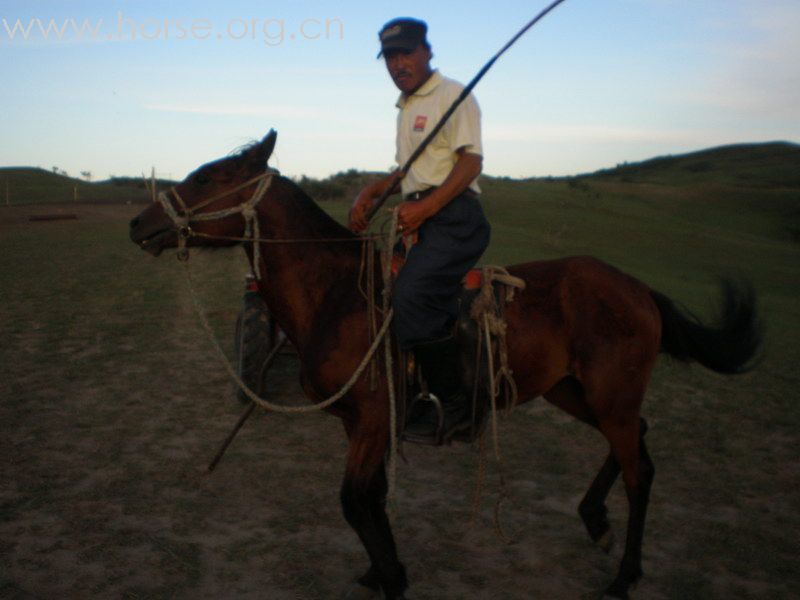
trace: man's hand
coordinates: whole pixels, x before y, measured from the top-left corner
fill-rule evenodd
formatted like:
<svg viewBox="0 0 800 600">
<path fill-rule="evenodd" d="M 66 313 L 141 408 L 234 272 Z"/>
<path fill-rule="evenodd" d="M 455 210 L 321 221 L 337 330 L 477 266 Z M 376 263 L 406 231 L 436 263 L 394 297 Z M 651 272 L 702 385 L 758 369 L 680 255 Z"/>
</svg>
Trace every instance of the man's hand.
<svg viewBox="0 0 800 600">
<path fill-rule="evenodd" d="M 368 187 L 359 193 L 354 201 L 349 214 L 349 219 L 348 226 L 353 232 L 358 233 L 362 232 L 368 227 L 369 223 L 367 216 L 372 208 L 374 201 L 374 197 Z"/>
<path fill-rule="evenodd" d="M 405 235 L 412 233 L 418 229 L 427 219 L 437 212 L 437 207 L 426 198 L 418 201 L 404 201 L 398 207 L 398 226 L 401 233 Z"/>
<path fill-rule="evenodd" d="M 361 190 L 352 205 L 349 215 L 348 227 L 353 231 L 357 233 L 363 232 L 369 225 L 368 215 L 372 209 L 375 200 L 380 197 L 391 187 L 390 194 L 399 191 L 402 173 L 398 171 L 394 171 L 384 178 L 368 185 Z"/>
<path fill-rule="evenodd" d="M 480 174 L 482 167 L 482 157 L 476 154 L 468 153 L 462 149 L 459 149 L 456 163 L 445 181 L 422 199 L 417 201 L 405 201 L 399 205 L 399 211 L 398 224 L 402 233 L 406 234 L 414 232 L 428 219 L 437 213 L 469 186 L 470 182 Z"/>
</svg>

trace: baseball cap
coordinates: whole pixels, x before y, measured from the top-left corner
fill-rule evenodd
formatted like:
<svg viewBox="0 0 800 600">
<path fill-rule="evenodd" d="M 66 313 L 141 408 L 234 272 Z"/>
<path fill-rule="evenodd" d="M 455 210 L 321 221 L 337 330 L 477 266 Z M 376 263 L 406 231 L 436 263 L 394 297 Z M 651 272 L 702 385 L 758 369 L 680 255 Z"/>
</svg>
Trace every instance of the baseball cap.
<svg viewBox="0 0 800 600">
<path fill-rule="evenodd" d="M 426 42 L 427 24 L 423 21 L 416 19 L 404 17 L 395 19 L 386 23 L 380 31 L 378 35 L 381 43 L 381 50 L 376 57 L 380 58 L 385 52 L 396 50 L 412 51 L 421 43 Z"/>
</svg>

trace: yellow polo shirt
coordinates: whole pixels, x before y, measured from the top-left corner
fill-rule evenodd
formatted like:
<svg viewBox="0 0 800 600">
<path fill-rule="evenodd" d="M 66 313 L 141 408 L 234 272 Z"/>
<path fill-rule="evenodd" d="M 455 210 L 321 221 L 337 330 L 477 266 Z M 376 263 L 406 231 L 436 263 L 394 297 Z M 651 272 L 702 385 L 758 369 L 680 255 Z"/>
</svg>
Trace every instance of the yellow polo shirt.
<svg viewBox="0 0 800 600">
<path fill-rule="evenodd" d="M 405 195 L 443 184 L 458 159 L 456 151 L 461 148 L 470 153 L 482 155 L 480 123 L 480 109 L 473 95 L 469 93 L 443 127 L 411 167 L 402 181 L 402 194 Z M 396 161 L 401 167 L 425 138 L 463 90 L 464 86 L 442 75 L 435 69 L 429 79 L 415 92 L 409 96 L 401 95 L 396 104 L 399 109 L 397 120 Z M 481 193 L 476 178 L 468 187 L 477 193 Z"/>
</svg>

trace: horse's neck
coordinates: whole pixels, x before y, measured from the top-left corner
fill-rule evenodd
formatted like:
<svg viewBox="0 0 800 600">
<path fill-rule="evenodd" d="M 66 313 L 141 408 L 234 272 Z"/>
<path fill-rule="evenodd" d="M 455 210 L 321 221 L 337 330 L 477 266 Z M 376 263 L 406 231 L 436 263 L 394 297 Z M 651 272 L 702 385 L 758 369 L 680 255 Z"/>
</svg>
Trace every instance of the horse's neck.
<svg viewBox="0 0 800 600">
<path fill-rule="evenodd" d="M 271 191 L 269 198 L 258 210 L 262 237 L 277 240 L 304 240 L 295 243 L 265 243 L 261 245 L 261 257 L 262 293 L 278 322 L 298 349 L 305 347 L 320 328 L 320 319 L 341 313 L 343 306 L 352 311 L 360 305 L 358 292 L 359 254 L 360 243 L 357 238 L 330 217 L 292 183 L 281 178 L 273 184 L 276 189 Z M 351 242 L 339 241 L 353 236 Z"/>
</svg>

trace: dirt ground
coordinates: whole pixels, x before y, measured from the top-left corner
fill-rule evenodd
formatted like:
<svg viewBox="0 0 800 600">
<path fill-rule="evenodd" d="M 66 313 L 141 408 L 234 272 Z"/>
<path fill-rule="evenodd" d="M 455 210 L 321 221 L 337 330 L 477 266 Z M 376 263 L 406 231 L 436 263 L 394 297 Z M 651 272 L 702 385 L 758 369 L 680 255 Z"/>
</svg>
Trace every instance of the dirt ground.
<svg viewBox="0 0 800 600">
<path fill-rule="evenodd" d="M 346 449 L 343 430 L 336 418 L 323 414 L 290 416 L 256 412 L 213 474 L 205 468 L 243 408 L 201 329 L 172 254 L 153 260 L 126 239 L 126 223 L 138 208 L 77 205 L 78 220 L 30 223 L 30 214 L 58 211 L 50 207 L 10 208 L 0 214 L 2 285 L 0 372 L 0 599 L 334 599 L 368 566 L 364 550 L 342 516 L 338 496 Z M 392 519 L 399 550 L 411 582 L 408 600 L 596 598 L 617 572 L 627 505 L 619 484 L 608 502 L 618 543 L 608 556 L 591 544 L 577 515 L 577 505 L 607 453 L 603 438 L 538 399 L 501 418 L 502 467 L 487 454 L 487 476 L 476 503 L 480 449 L 463 445 L 434 449 L 406 445 L 407 463 L 400 463 Z M 779 420 L 777 402 L 769 393 L 761 397 L 759 416 L 750 413 L 755 392 L 781 376 L 782 367 L 769 364 L 760 372 L 734 379 L 711 375 L 700 368 L 666 364 L 660 366 L 645 405 L 656 472 L 644 548 L 644 578 L 631 597 L 640 599 L 797 598 L 798 438 L 788 427 L 776 426 L 768 444 L 758 432 L 765 422 Z M 230 341 L 244 267 L 239 252 L 194 256 L 198 270 L 231 280 L 227 296 L 207 298 L 219 335 Z M 280 402 L 301 402 L 295 357 L 285 354 L 270 373 L 269 397 Z M 498 506 L 501 468 L 507 481 L 507 498 Z"/>
</svg>

